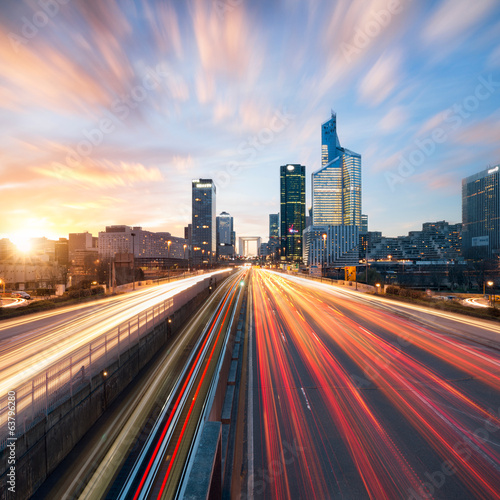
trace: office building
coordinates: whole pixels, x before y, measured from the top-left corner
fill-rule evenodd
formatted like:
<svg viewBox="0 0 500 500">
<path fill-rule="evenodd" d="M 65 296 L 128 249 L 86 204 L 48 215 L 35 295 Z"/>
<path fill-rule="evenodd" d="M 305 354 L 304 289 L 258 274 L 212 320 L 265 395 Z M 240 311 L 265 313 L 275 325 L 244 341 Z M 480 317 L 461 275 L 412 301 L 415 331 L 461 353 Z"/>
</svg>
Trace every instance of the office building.
<svg viewBox="0 0 500 500">
<path fill-rule="evenodd" d="M 192 181 L 192 259 L 193 265 L 210 264 L 215 260 L 216 254 L 216 188 L 212 179 L 197 179 Z"/>
<path fill-rule="evenodd" d="M 500 166 L 497 165 L 462 180 L 462 237 L 463 253 L 466 258 L 492 258 L 500 255 L 500 193 L 499 189 L 500 171 Z"/>
<path fill-rule="evenodd" d="M 216 252 L 217 256 L 217 260 L 222 260 L 234 257 L 235 251 L 235 234 L 233 228 L 233 218 L 228 212 L 223 212 L 216 218 L 217 236 L 217 248 Z"/>
<path fill-rule="evenodd" d="M 67 238 L 60 238 L 55 244 L 55 261 L 62 265 L 67 266 L 69 263 L 69 242 Z"/>
<path fill-rule="evenodd" d="M 385 237 L 379 232 L 370 231 L 362 235 L 362 248 L 360 248 L 360 259 L 364 259 L 368 248 L 368 259 L 373 260 L 394 260 L 429 261 L 454 261 L 462 259 L 462 224 L 451 224 L 446 221 L 424 222 L 421 231 L 410 231 L 407 236 Z"/>
<path fill-rule="evenodd" d="M 144 265 L 148 266 L 152 260 L 167 264 L 170 259 L 185 260 L 187 257 L 187 242 L 184 238 L 174 237 L 168 232 L 153 232 L 141 229 L 143 227 L 133 227 L 121 225 L 107 226 L 105 232 L 99 232 L 98 241 L 99 259 L 106 261 L 114 259 L 116 254 L 133 254 L 138 266 Z"/>
<path fill-rule="evenodd" d="M 279 239 L 279 213 L 277 214 L 269 214 L 269 240 L 275 240 Z"/>
<path fill-rule="evenodd" d="M 362 214 L 361 217 L 361 225 L 360 232 L 363 233 L 367 233 L 368 231 L 368 215 Z"/>
<path fill-rule="evenodd" d="M 302 238 L 305 227 L 305 166 L 297 164 L 288 164 L 280 167 L 280 218 L 281 260 L 300 262 L 302 259 Z"/>
<path fill-rule="evenodd" d="M 358 247 L 359 235 L 359 231 L 357 227 L 352 225 L 327 225 L 325 226 L 309 226 L 304 232 L 304 261 L 310 268 L 339 268 L 347 266 L 355 266 L 359 264 L 359 251 Z"/>
<path fill-rule="evenodd" d="M 361 230 L 362 223 L 361 214 L 361 155 L 340 146 L 340 142 L 337 133 L 336 115 L 332 112 L 331 119 L 322 124 L 322 167 L 312 174 L 312 225 L 354 225 Z"/>
</svg>

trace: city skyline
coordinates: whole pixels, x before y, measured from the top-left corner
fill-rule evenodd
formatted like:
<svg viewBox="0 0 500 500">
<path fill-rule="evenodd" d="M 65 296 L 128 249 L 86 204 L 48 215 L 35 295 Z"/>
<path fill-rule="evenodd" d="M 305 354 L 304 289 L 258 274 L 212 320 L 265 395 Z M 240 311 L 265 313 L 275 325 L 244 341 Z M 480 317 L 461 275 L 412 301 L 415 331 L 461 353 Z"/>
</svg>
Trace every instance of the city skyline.
<svg viewBox="0 0 500 500">
<path fill-rule="evenodd" d="M 321 140 L 319 129 L 333 107 L 342 122 L 340 141 L 363 156 L 363 212 L 369 216 L 369 229 L 390 236 L 403 235 L 429 221 L 461 222 L 461 179 L 499 164 L 500 50 L 496 35 L 500 21 L 500 6 L 494 0 L 422 2 L 294 2 L 160 2 L 91 4 L 77 0 L 44 10 L 38 3 L 6 1 L 0 8 L 1 119 L 6 131 L 1 139 L 2 165 L 0 236 L 16 241 L 30 236 L 54 239 L 85 231 L 96 234 L 106 226 L 123 224 L 181 236 L 191 217 L 190 180 L 209 177 L 215 181 L 219 207 L 233 215 L 237 234 L 268 237 L 268 214 L 279 211 L 278 166 L 289 163 L 306 165 L 306 179 L 321 166 Z M 311 205 L 310 184 L 306 183 L 306 209 Z M 305 34 L 300 41 L 291 36 L 297 29 Z"/>
</svg>

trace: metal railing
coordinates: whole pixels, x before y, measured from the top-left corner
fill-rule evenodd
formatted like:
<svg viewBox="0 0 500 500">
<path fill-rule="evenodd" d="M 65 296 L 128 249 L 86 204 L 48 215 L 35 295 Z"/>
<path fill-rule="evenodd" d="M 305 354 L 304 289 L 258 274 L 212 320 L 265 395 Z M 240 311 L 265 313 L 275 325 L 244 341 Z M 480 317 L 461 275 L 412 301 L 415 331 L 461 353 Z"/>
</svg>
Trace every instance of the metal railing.
<svg viewBox="0 0 500 500">
<path fill-rule="evenodd" d="M 101 374 L 103 369 L 116 362 L 120 362 L 120 355 L 138 343 L 146 334 L 207 287 L 209 276 L 185 290 L 142 312 L 94 339 L 88 344 L 63 357 L 42 372 L 38 373 L 29 381 L 11 390 L 9 394 L 15 393 L 16 410 L 15 415 L 16 426 L 15 437 L 19 437 L 48 415 L 56 408 L 65 402 L 86 385 L 90 385 L 91 390 L 104 382 L 104 377 L 96 381 L 95 376 Z M 0 395 L 0 451 L 6 448 L 8 436 L 13 437 L 8 431 L 8 394 Z M 57 352 L 57 345 L 51 352 Z"/>
</svg>

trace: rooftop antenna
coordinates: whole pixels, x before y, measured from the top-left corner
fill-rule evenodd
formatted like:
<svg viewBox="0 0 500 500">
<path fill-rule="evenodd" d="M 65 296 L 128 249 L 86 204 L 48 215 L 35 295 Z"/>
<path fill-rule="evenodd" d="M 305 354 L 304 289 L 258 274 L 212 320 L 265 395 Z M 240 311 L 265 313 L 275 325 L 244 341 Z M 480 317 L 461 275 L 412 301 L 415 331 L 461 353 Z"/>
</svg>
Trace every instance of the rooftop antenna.
<svg viewBox="0 0 500 500">
<path fill-rule="evenodd" d="M 331 117 L 332 119 L 336 119 L 336 114 L 333 110 L 332 108 L 331 111 Z"/>
</svg>

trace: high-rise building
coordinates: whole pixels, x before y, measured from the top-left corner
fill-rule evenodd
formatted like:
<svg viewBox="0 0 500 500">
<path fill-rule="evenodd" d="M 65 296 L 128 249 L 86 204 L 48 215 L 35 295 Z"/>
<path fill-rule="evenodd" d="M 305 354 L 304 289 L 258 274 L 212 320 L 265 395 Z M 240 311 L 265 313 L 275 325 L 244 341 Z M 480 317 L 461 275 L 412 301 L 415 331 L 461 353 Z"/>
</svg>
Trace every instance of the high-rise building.
<svg viewBox="0 0 500 500">
<path fill-rule="evenodd" d="M 464 257 L 473 257 L 492 258 L 500 253 L 500 165 L 497 165 L 462 180 L 462 241 Z"/>
<path fill-rule="evenodd" d="M 356 225 L 360 230 L 362 225 L 361 214 L 361 155 L 340 146 L 340 142 L 338 138 L 336 124 L 336 115 L 332 112 L 331 119 L 322 124 L 322 167 L 312 174 L 312 225 Z"/>
<path fill-rule="evenodd" d="M 361 217 L 361 225 L 360 232 L 363 233 L 367 233 L 368 231 L 368 215 L 362 214 Z"/>
<path fill-rule="evenodd" d="M 277 214 L 269 214 L 269 240 L 275 240 L 279 239 L 279 213 Z"/>
<path fill-rule="evenodd" d="M 67 238 L 60 238 L 55 244 L 55 260 L 58 264 L 62 265 L 67 266 L 69 262 L 69 242 Z"/>
<path fill-rule="evenodd" d="M 217 235 L 217 259 L 226 259 L 234 256 L 235 250 L 235 234 L 233 228 L 234 221 L 230 214 L 226 212 L 222 212 L 216 219 Z"/>
<path fill-rule="evenodd" d="M 281 189 L 280 202 L 280 218 L 281 259 L 289 261 L 302 261 L 302 235 L 305 228 L 305 166 L 297 164 L 288 164 L 280 167 L 280 183 Z"/>
<path fill-rule="evenodd" d="M 208 264 L 214 261 L 216 256 L 216 187 L 212 179 L 197 179 L 192 181 L 192 260 L 194 265 L 199 265 L 203 263 Z"/>
</svg>

